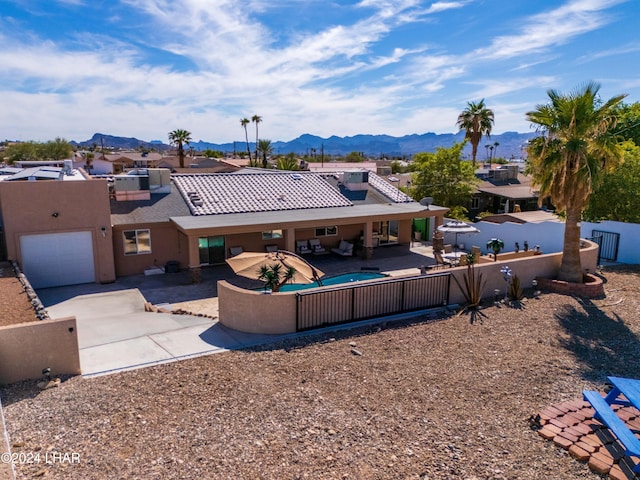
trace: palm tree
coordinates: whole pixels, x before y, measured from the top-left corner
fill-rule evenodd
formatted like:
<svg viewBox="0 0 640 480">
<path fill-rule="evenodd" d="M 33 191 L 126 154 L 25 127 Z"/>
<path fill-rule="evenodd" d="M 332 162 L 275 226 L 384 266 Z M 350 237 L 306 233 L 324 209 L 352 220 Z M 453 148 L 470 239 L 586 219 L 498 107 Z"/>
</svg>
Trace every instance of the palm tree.
<svg viewBox="0 0 640 480">
<path fill-rule="evenodd" d="M 465 138 L 471 142 L 472 146 L 472 164 L 475 170 L 476 164 L 476 160 L 478 145 L 483 135 L 486 135 L 489 139 L 494 119 L 494 112 L 485 106 L 484 99 L 479 102 L 478 103 L 468 102 L 467 107 L 458 117 L 457 124 L 461 130 L 465 129 Z"/>
<path fill-rule="evenodd" d="M 191 133 L 186 130 L 182 129 L 177 129 L 168 133 L 169 140 L 172 145 L 176 145 L 178 150 L 179 162 L 180 168 L 184 168 L 184 144 L 189 144 L 191 140 Z"/>
<path fill-rule="evenodd" d="M 258 157 L 258 138 L 259 140 L 258 131 L 258 124 L 262 121 L 262 117 L 257 115 L 253 115 L 251 119 L 252 122 L 255 122 L 256 128 L 256 137 L 255 150 L 256 148 L 255 154 L 257 160 Z"/>
<path fill-rule="evenodd" d="M 249 161 L 251 164 L 251 154 L 248 139 L 247 126 L 250 122 L 251 121 L 247 118 L 244 118 L 240 119 L 240 125 L 244 128 L 247 150 L 249 157 Z"/>
<path fill-rule="evenodd" d="M 262 164 L 263 168 L 267 168 L 268 164 L 267 160 L 267 156 L 271 155 L 273 151 L 271 144 L 271 140 L 265 139 L 260 139 L 257 146 L 256 153 L 259 152 L 262 154 Z"/>
<path fill-rule="evenodd" d="M 532 174 L 533 183 L 539 187 L 539 202 L 549 197 L 555 206 L 566 213 L 563 253 L 558 279 L 581 284 L 583 277 L 580 256 L 580 225 L 581 215 L 593 190 L 597 185 L 602 173 L 615 167 L 622 159 L 622 150 L 615 137 L 613 130 L 616 124 L 615 109 L 627 95 L 618 95 L 604 102 L 598 96 L 600 85 L 594 82 L 589 82 L 569 94 L 564 95 L 552 89 L 547 92 L 550 103 L 538 106 L 526 114 L 527 119 L 537 126 L 542 135 L 532 140 L 528 148 L 528 172 Z"/>
<path fill-rule="evenodd" d="M 495 143 L 494 141 L 493 147 L 494 145 L 493 154 L 494 158 L 496 158 L 496 155 L 497 149 L 500 144 L 500 143 L 496 141 Z"/>
</svg>

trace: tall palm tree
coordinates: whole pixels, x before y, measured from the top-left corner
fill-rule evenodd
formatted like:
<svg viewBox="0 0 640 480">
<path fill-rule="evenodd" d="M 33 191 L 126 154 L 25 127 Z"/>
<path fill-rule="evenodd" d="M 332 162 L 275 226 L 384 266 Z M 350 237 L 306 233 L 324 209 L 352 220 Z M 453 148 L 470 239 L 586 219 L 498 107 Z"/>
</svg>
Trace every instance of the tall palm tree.
<svg viewBox="0 0 640 480">
<path fill-rule="evenodd" d="M 622 159 L 622 151 L 613 131 L 616 122 L 615 109 L 627 95 L 617 95 L 603 103 L 598 94 L 600 84 L 593 82 L 588 82 L 571 93 L 564 95 L 553 89 L 547 92 L 550 103 L 538 106 L 526 114 L 527 119 L 537 126 L 542 135 L 532 140 L 528 148 L 528 170 L 532 175 L 533 183 L 539 187 L 539 202 L 549 197 L 555 206 L 566 213 L 563 253 L 558 279 L 570 282 L 581 283 L 583 279 L 580 256 L 580 225 L 581 215 L 593 190 L 597 185 L 602 173 L 615 167 Z"/>
<path fill-rule="evenodd" d="M 251 121 L 247 118 L 244 118 L 240 119 L 240 125 L 244 128 L 247 150 L 249 157 L 249 161 L 251 164 L 251 153 L 248 140 L 247 126 L 250 122 Z"/>
<path fill-rule="evenodd" d="M 257 115 L 253 115 L 251 119 L 251 121 L 255 123 L 256 129 L 256 137 L 255 150 L 255 154 L 256 160 L 258 157 L 258 141 L 259 137 L 258 132 L 258 124 L 262 121 L 262 117 Z"/>
<path fill-rule="evenodd" d="M 500 143 L 496 141 L 495 143 L 494 141 L 493 147 L 494 145 L 493 155 L 495 159 L 496 155 L 497 149 L 500 144 Z"/>
<path fill-rule="evenodd" d="M 182 129 L 176 129 L 168 134 L 169 139 L 172 145 L 176 145 L 178 150 L 179 162 L 180 168 L 184 168 L 184 144 L 189 144 L 191 140 L 191 133 L 186 130 Z"/>
<path fill-rule="evenodd" d="M 267 158 L 273 151 L 273 147 L 271 145 L 271 140 L 265 139 L 259 139 L 257 149 L 262 155 L 262 164 L 263 168 L 267 168 L 268 165 Z"/>
<path fill-rule="evenodd" d="M 477 103 L 471 102 L 467 102 L 467 108 L 458 116 L 457 125 L 461 130 L 465 130 L 465 139 L 469 140 L 472 146 L 472 164 L 475 170 L 476 164 L 476 160 L 478 145 L 483 135 L 486 135 L 489 139 L 494 119 L 494 114 L 492 110 L 487 108 L 483 99 Z"/>
</svg>

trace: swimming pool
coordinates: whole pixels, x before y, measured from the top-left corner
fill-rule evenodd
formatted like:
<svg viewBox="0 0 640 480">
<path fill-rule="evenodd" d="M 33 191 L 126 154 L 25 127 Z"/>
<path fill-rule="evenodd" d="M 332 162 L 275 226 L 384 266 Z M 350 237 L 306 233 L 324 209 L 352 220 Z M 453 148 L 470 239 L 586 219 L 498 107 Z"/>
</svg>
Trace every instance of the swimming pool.
<svg viewBox="0 0 640 480">
<path fill-rule="evenodd" d="M 280 292 L 288 292 L 319 287 L 317 286 L 329 286 L 360 281 L 364 280 L 379 279 L 390 276 L 387 274 L 376 272 L 354 272 L 352 273 L 347 273 L 324 278 L 321 279 L 321 285 L 316 282 L 305 284 L 285 284 L 280 288 Z"/>
</svg>

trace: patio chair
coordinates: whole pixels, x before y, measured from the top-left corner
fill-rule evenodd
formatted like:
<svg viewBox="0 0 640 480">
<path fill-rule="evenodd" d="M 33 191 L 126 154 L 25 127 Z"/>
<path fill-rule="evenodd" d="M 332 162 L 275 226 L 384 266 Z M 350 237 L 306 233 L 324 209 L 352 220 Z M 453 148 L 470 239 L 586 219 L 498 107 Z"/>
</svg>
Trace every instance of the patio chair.
<svg viewBox="0 0 640 480">
<path fill-rule="evenodd" d="M 440 253 L 435 251 L 433 252 L 436 262 L 437 268 L 442 267 L 444 268 L 445 266 L 450 267 L 451 263 L 448 259 L 444 259 Z"/>
<path fill-rule="evenodd" d="M 453 248 L 451 244 L 447 244 L 445 245 L 444 246 L 444 253 L 451 253 L 453 252 Z"/>
<path fill-rule="evenodd" d="M 464 254 L 460 256 L 458 262 L 458 266 L 468 266 L 467 255 Z"/>
<path fill-rule="evenodd" d="M 234 257 L 242 253 L 243 253 L 243 247 L 239 246 L 235 247 L 230 247 L 229 249 L 230 257 Z"/>
<path fill-rule="evenodd" d="M 481 251 L 480 247 L 476 246 L 472 246 L 471 249 L 471 253 L 475 255 L 474 256 L 476 259 L 476 264 L 477 262 L 477 258 L 478 260 L 481 255 Z"/>
<path fill-rule="evenodd" d="M 321 254 L 326 252 L 326 250 L 320 243 L 319 239 L 315 238 L 317 239 L 310 239 L 309 241 L 312 251 L 313 254 Z"/>
<path fill-rule="evenodd" d="M 298 254 L 302 255 L 310 253 L 311 251 L 307 240 L 297 240 L 296 243 L 296 250 Z"/>
<path fill-rule="evenodd" d="M 343 240 L 341 240 L 339 246 L 336 248 L 332 248 L 331 250 L 332 252 L 342 256 L 353 256 L 353 250 L 354 246 L 353 243 L 347 242 Z"/>
<path fill-rule="evenodd" d="M 276 245 L 266 245 L 265 248 L 266 252 L 269 253 L 274 253 L 278 251 L 278 246 Z"/>
</svg>

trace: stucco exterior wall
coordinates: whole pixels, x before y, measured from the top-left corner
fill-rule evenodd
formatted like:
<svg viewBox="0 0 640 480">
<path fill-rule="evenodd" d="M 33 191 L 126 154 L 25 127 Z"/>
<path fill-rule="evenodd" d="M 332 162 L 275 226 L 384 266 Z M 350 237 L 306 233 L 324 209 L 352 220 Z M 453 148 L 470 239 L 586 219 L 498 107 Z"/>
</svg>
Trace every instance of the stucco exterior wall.
<svg viewBox="0 0 640 480">
<path fill-rule="evenodd" d="M 230 328 L 244 332 L 274 334 L 292 333 L 296 331 L 296 292 L 287 292 L 266 294 L 237 287 L 221 280 L 218 284 L 219 322 Z M 483 298 L 491 297 L 495 290 L 500 290 L 500 296 L 504 296 L 507 286 L 500 269 L 508 265 L 513 274 L 518 276 L 523 288 L 529 288 L 536 277 L 554 278 L 560 266 L 562 253 L 553 254 L 526 256 L 502 261 L 478 264 L 474 267 L 477 275 L 481 274 L 486 282 L 483 292 Z M 597 244 L 583 240 L 585 246 L 581 250 L 582 263 L 584 270 L 595 271 L 597 260 Z M 465 304 L 464 294 L 453 279 L 450 286 L 449 304 Z M 465 266 L 445 270 L 457 279 L 460 284 L 464 285 L 463 275 L 468 271 Z M 355 306 L 356 310 L 361 311 L 371 304 L 371 298 L 362 298 L 364 303 L 361 307 Z M 394 285 L 390 285 L 388 294 L 393 294 Z"/>
<path fill-rule="evenodd" d="M 188 240 L 186 236 L 177 230 L 173 224 L 168 223 L 120 225 L 113 227 L 113 250 L 116 275 L 121 276 L 134 275 L 143 273 L 146 268 L 154 266 L 164 266 L 169 261 L 179 261 L 181 270 L 187 268 L 189 259 L 188 252 Z M 131 255 L 124 255 L 124 249 L 123 232 L 138 229 L 150 229 L 151 253 Z"/>
<path fill-rule="evenodd" d="M 42 370 L 50 367 L 52 376 L 66 374 L 75 375 L 81 373 L 77 334 L 76 319 L 71 317 L 62 319 L 30 322 L 11 326 L 0 327 L 0 384 L 7 384 L 29 379 L 37 379 L 42 378 Z"/>
<path fill-rule="evenodd" d="M 113 257 L 112 236 L 107 181 L 102 179 L 71 181 L 22 181 L 0 182 L 0 208 L 4 227 L 8 259 L 17 261 L 22 267 L 22 259 L 20 249 L 20 238 L 24 235 L 86 231 L 91 232 L 93 242 L 96 282 L 110 282 L 115 280 L 115 269 Z"/>
<path fill-rule="evenodd" d="M 250 333 L 277 334 L 296 332 L 296 292 L 288 292 L 265 294 L 261 292 L 246 290 L 232 285 L 225 281 L 219 281 L 217 286 L 219 307 L 219 322 L 228 327 L 240 331 Z"/>
<path fill-rule="evenodd" d="M 562 259 L 562 252 L 547 254 L 525 256 L 517 258 L 507 258 L 501 261 L 498 255 L 499 261 L 483 263 L 475 265 L 476 274 L 482 274 L 486 284 L 483 294 L 484 298 L 492 296 L 495 290 L 500 290 L 504 296 L 507 286 L 500 269 L 507 265 L 511 270 L 513 275 L 518 275 L 522 288 L 528 288 L 532 286 L 532 282 L 536 277 L 549 278 L 555 278 L 560 267 Z M 597 267 L 597 244 L 583 239 L 584 248 L 580 249 L 583 270 L 593 273 Z M 452 280 L 450 295 L 450 303 L 465 304 L 464 294 Z M 467 267 L 463 266 L 447 270 L 458 279 L 460 283 L 464 285 L 463 276 L 467 271 Z"/>
</svg>

